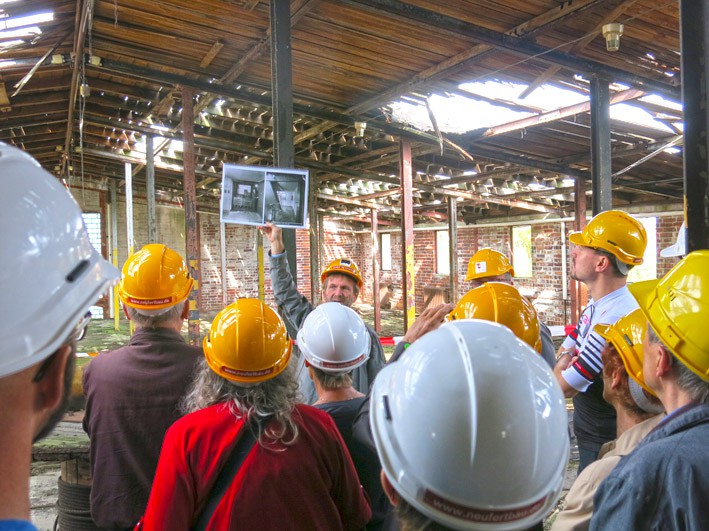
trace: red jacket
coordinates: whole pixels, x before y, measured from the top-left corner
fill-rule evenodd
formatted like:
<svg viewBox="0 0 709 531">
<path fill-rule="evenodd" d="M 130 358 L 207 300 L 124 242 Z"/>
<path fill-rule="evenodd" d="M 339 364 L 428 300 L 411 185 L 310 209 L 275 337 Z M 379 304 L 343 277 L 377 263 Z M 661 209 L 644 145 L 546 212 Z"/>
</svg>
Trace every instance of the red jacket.
<svg viewBox="0 0 709 531">
<path fill-rule="evenodd" d="M 235 530 L 275 530 L 292 529 L 333 531 L 362 529 L 370 519 L 371 512 L 350 457 L 337 428 L 327 413 L 305 405 L 298 405 L 293 415 L 300 431 L 296 442 L 288 446 L 279 444 L 267 449 L 257 443 L 246 458 L 213 514 L 207 529 L 216 531 Z M 236 436 L 243 424 L 222 403 L 184 416 L 170 428 L 166 435 L 142 528 L 146 530 L 185 530 L 190 529 L 207 500 L 212 486 L 235 442 Z"/>
</svg>

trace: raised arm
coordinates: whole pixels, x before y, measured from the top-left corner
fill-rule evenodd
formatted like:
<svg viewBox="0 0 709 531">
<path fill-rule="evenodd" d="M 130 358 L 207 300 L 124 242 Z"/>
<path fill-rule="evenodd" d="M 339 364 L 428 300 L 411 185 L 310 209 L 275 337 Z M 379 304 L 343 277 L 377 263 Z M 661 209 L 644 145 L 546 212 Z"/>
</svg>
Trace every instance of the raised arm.
<svg viewBox="0 0 709 531">
<path fill-rule="evenodd" d="M 282 316 L 288 326 L 289 333 L 293 338 L 307 316 L 313 309 L 312 305 L 298 290 L 290 271 L 283 242 L 282 230 L 271 223 L 268 223 L 264 226 L 260 227 L 260 231 L 267 237 L 270 243 L 270 278 L 275 301 Z"/>
</svg>

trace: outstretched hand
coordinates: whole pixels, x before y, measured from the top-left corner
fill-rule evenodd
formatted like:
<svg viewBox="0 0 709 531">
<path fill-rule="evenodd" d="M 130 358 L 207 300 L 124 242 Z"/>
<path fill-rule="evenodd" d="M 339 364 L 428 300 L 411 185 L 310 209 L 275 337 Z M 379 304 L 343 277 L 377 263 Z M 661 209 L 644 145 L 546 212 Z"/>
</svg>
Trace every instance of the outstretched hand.
<svg viewBox="0 0 709 531">
<path fill-rule="evenodd" d="M 267 237 L 270 243 L 270 247 L 271 255 L 275 255 L 282 254 L 285 250 L 281 228 L 276 226 L 273 223 L 269 222 L 264 225 L 259 227 L 259 229 L 262 234 Z"/>
<path fill-rule="evenodd" d="M 421 313 L 403 337 L 403 342 L 412 343 L 425 334 L 438 328 L 444 322 L 445 316 L 455 308 L 455 305 L 451 303 L 444 303 L 437 306 L 428 308 Z"/>
</svg>

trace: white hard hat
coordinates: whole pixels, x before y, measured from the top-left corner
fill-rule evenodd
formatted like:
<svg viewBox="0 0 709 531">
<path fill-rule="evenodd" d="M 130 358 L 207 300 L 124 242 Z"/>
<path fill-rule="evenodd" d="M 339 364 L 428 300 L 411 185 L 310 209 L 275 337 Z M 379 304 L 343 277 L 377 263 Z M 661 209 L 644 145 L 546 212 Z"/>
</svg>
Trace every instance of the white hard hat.
<svg viewBox="0 0 709 531">
<path fill-rule="evenodd" d="M 370 351 L 370 335 L 362 319 L 354 310 L 337 302 L 328 302 L 318 306 L 308 315 L 297 335 L 297 343 L 306 360 L 313 366 L 325 372 L 332 373 L 348 372 L 360 366 L 368 360 Z"/>
<path fill-rule="evenodd" d="M 541 521 L 554 506 L 563 484 L 569 449 L 566 406 L 563 394 L 551 370 L 539 355 L 504 326 L 488 321 L 470 319 L 446 323 L 413 343 L 399 361 L 382 369 L 375 380 L 371 396 L 370 423 L 383 470 L 397 492 L 416 509 L 436 522 L 454 529 L 525 529 Z"/>
<path fill-rule="evenodd" d="M 660 251 L 660 256 L 664 258 L 675 257 L 682 257 L 687 254 L 686 245 L 686 226 L 684 222 L 683 222 L 678 232 L 676 242 L 672 245 L 665 248 Z"/>
<path fill-rule="evenodd" d="M 48 357 L 67 339 L 74 327 L 106 288 L 120 277 L 118 270 L 103 259 L 90 243 L 79 206 L 58 180 L 42 169 L 36 161 L 20 150 L 0 142 L 0 182 L 3 192 L 0 198 L 0 225 L 3 229 L 3 241 L 0 247 L 0 261 L 3 265 L 0 281 L 0 378 L 22 370 Z"/>
</svg>

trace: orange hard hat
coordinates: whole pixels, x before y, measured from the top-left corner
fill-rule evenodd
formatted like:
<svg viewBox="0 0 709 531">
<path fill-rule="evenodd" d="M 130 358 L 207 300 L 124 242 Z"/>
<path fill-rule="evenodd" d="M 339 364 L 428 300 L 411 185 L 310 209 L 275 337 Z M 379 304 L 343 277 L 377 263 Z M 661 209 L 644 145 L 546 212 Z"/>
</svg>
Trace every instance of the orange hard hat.
<svg viewBox="0 0 709 531">
<path fill-rule="evenodd" d="M 148 244 L 128 258 L 123 266 L 121 279 L 117 289 L 119 297 L 125 305 L 141 310 L 149 311 L 165 309 L 173 306 L 187 299 L 194 283 L 184 259 L 175 251 L 162 244 Z"/>
<path fill-rule="evenodd" d="M 621 262 L 632 266 L 642 264 L 647 242 L 647 235 L 644 227 L 639 221 L 623 211 L 617 210 L 609 210 L 600 213 L 593 217 L 581 232 L 572 232 L 569 236 L 570 243 L 580 246 L 601 249 L 612 254 Z"/>
<path fill-rule="evenodd" d="M 288 336 L 284 322 L 274 310 L 257 299 L 245 298 L 238 300 L 221 310 L 214 319 L 209 333 L 203 341 L 203 350 L 208 364 L 213 371 L 224 378 L 236 383 L 247 384 L 259 383 L 276 377 L 286 368 L 291 356 L 292 344 Z"/>
<path fill-rule="evenodd" d="M 536 310 L 528 300 L 520 294 L 516 288 L 506 283 L 498 282 L 488 282 L 467 292 L 459 301 L 455 308 L 448 316 L 448 320 L 471 319 L 481 319 L 498 323 L 507 327 L 520 339 L 540 353 L 542 346 L 540 331 L 540 325 Z"/>
<path fill-rule="evenodd" d="M 491 277 L 495 277 L 509 272 L 514 277 L 514 270 L 508 258 L 502 253 L 496 250 L 489 248 L 483 248 L 476 252 L 470 259 L 465 280 L 467 281 Z"/>
<path fill-rule="evenodd" d="M 354 279 L 359 289 L 361 289 L 363 284 L 362 278 L 359 267 L 357 265 L 353 260 L 343 258 L 341 259 L 337 259 L 333 261 L 326 267 L 321 276 L 321 281 L 324 282 L 326 277 L 331 274 L 337 273 L 338 274 L 343 274 Z"/>
</svg>

